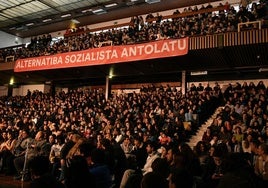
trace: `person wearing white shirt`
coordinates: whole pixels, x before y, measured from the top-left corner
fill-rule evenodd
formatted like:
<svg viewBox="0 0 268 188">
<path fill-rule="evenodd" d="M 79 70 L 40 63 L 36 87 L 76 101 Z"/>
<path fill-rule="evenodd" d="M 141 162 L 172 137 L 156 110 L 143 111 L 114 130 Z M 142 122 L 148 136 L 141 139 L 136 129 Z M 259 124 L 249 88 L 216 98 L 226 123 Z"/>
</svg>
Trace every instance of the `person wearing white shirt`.
<svg viewBox="0 0 268 188">
<path fill-rule="evenodd" d="M 160 157 L 157 151 L 158 147 L 157 149 L 157 143 L 150 141 L 148 141 L 147 144 L 146 151 L 147 149 L 148 156 L 146 160 L 146 162 L 142 170 L 143 176 L 149 172 L 152 172 L 152 168 L 151 166 L 153 162 L 155 159 Z"/>
</svg>

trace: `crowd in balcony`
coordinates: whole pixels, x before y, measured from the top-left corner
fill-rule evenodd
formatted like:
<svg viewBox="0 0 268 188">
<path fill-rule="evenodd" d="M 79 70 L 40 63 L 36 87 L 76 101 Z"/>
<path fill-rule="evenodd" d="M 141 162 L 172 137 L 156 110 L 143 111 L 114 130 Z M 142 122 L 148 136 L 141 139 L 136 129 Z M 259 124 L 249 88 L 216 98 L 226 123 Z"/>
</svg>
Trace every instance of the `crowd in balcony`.
<svg viewBox="0 0 268 188">
<path fill-rule="evenodd" d="M 71 90 L 66 93 L 62 91 L 54 95 L 37 91 L 29 91 L 26 96 L 1 97 L 0 106 L 0 120 L 1 142 L 0 153 L 2 171 L 9 175 L 16 175 L 16 179 L 21 178 L 25 163 L 28 170 L 23 180 L 29 180 L 29 171 L 31 175 L 31 181 L 37 188 L 46 183 L 61 182 L 68 188 L 77 187 L 82 187 L 86 184 L 95 187 L 135 187 L 139 188 L 156 187 L 164 188 L 169 187 L 179 187 L 192 188 L 193 186 L 214 188 L 219 187 L 227 187 L 237 183 L 239 187 L 266 187 L 268 179 L 268 108 L 267 99 L 268 89 L 261 80 L 256 86 L 253 82 L 231 85 L 223 91 L 216 82 L 214 86 L 192 85 L 184 95 L 179 89 L 168 86 L 157 88 L 153 85 L 141 87 L 139 92 L 114 94 L 105 100 L 105 93 L 101 88 L 92 90 L 86 89 Z M 196 132 L 197 128 L 207 120 L 219 105 L 223 106 L 203 136 L 193 149 L 187 143 L 191 134 Z"/>
<path fill-rule="evenodd" d="M 65 37 L 57 42 L 52 43 L 50 34 L 32 38 L 30 44 L 26 47 L 15 49 L 4 49 L 0 50 L 0 55 L 4 59 L 8 56 L 14 56 L 15 60 L 19 58 L 25 58 L 56 54 L 65 52 L 76 51 L 100 47 L 100 43 L 107 41 L 111 41 L 112 45 L 123 45 L 139 43 L 171 38 L 179 38 L 203 35 L 207 35 L 237 31 L 237 23 L 244 22 L 267 19 L 267 2 L 262 0 L 258 3 L 254 2 L 251 7 L 241 4 L 240 8 L 237 12 L 234 7 L 226 3 L 226 5 L 219 4 L 219 7 L 225 7 L 225 10 L 221 10 L 216 13 L 214 12 L 194 13 L 203 10 L 213 8 L 211 4 L 203 5 L 198 9 L 197 6 L 185 8 L 182 12 L 176 10 L 171 19 L 163 19 L 163 16 L 158 13 L 154 16 L 151 12 L 144 18 L 141 16 L 135 16 L 131 18 L 129 26 L 127 28 L 119 29 L 114 28 L 107 31 L 102 31 L 98 33 L 91 33 L 88 28 L 84 29 L 80 27 L 78 29 L 71 32 L 69 30 Z M 255 24 L 244 25 L 244 27 L 252 29 L 257 27 Z M 191 13 L 189 15 L 181 17 L 180 13 Z"/>
</svg>

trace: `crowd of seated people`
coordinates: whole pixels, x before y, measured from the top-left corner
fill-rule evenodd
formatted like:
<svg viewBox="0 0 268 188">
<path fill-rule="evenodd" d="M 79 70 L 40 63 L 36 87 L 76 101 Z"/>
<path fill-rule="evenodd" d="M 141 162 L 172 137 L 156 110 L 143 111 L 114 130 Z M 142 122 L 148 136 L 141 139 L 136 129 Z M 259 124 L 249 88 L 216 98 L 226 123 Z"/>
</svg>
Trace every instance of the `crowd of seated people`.
<svg viewBox="0 0 268 188">
<path fill-rule="evenodd" d="M 212 188 L 229 186 L 236 182 L 237 186 L 250 187 L 267 187 L 268 176 L 268 109 L 267 98 L 268 90 L 261 80 L 256 86 L 253 82 L 231 85 L 223 92 L 217 83 L 212 87 L 208 85 L 201 90 L 197 91 L 203 85 L 192 84 L 188 92 L 184 95 L 175 88 L 147 86 L 142 87 L 139 93 L 123 93 L 119 95 L 114 94 L 106 100 L 102 89 L 94 90 L 83 89 L 71 90 L 67 93 L 61 92 L 54 96 L 37 91 L 30 92 L 25 96 L 1 97 L 0 123 L 1 137 L 1 147 L 0 156 L 2 160 L 2 170 L 8 174 L 17 175 L 15 179 L 22 178 L 20 172 L 26 169 L 36 168 L 31 161 L 41 156 L 47 158 L 49 165 L 49 174 L 42 178 L 48 177 L 62 183 L 68 188 L 78 186 L 78 182 L 83 182 L 94 187 L 119 187 L 124 188 L 135 187 L 140 188 L 153 187 L 207 187 Z M 202 121 L 208 118 L 220 104 L 224 106 L 195 147 L 191 148 L 187 143 L 189 136 L 194 130 L 185 130 L 184 122 L 188 112 L 204 117 Z M 89 173 L 81 175 L 77 173 L 85 170 L 85 164 L 87 164 Z M 24 180 L 29 180 L 30 176 L 26 172 Z M 39 177 L 30 177 L 36 183 Z M 193 120 L 192 129 L 197 126 Z"/>
<path fill-rule="evenodd" d="M 187 141 L 190 135 L 198 126 L 198 122 L 191 118 L 195 113 L 207 117 L 212 114 L 216 107 L 215 102 L 218 104 L 221 99 L 219 95 L 213 91 L 200 94 L 190 90 L 185 96 L 175 88 L 166 87 L 156 88 L 153 84 L 149 87 L 145 86 L 141 88 L 141 92 L 129 94 L 125 93 L 118 95 L 114 94 L 107 100 L 105 100 L 105 94 L 102 89 L 94 90 L 70 90 L 68 93 L 62 92 L 54 96 L 37 91 L 30 92 L 25 96 L 1 97 L 0 106 L 0 113 L 1 147 L 0 156 L 2 160 L 2 171 L 9 175 L 11 174 L 16 175 L 16 179 L 22 178 L 21 172 L 30 167 L 31 160 L 40 155 L 48 158 L 51 165 L 51 173 L 61 181 L 64 182 L 68 176 L 68 169 L 74 156 L 81 153 L 80 148 L 83 143 L 90 141 L 94 148 L 102 151 L 93 151 L 88 154 L 91 158 L 94 169 L 92 173 L 98 176 L 100 172 L 105 173 L 102 169 L 106 169 L 106 174 L 100 176 L 106 178 L 106 184 L 114 183 L 119 187 L 124 172 L 129 166 L 134 164 L 127 162 L 134 156 L 138 158 L 139 168 L 150 172 L 151 166 L 147 165 L 148 168 L 144 168 L 147 156 L 149 152 L 145 148 L 148 140 L 154 143 L 152 146 L 155 152 L 159 145 L 165 146 L 182 143 Z M 184 123 L 186 121 L 191 123 L 190 129 L 185 130 Z M 103 155 L 103 151 L 106 156 L 94 158 L 94 155 Z M 113 182 L 110 178 L 110 173 L 114 175 Z M 169 137 L 168 141 L 163 141 L 165 136 Z M 30 178 L 29 174 L 25 179 Z M 186 112 L 188 119 L 186 119 Z"/>
<path fill-rule="evenodd" d="M 222 187 L 229 187 L 233 182 L 228 178 L 232 177 L 241 179 L 238 183 L 244 182 L 242 187 L 253 187 L 252 182 L 255 182 L 257 186 L 264 187 L 268 185 L 268 178 L 267 174 L 268 170 L 268 120 L 267 116 L 268 110 L 267 98 L 268 90 L 262 80 L 256 86 L 253 82 L 247 83 L 248 82 L 231 84 L 230 83 L 223 94 L 226 101 L 225 105 L 213 120 L 211 124 L 204 133 L 202 138 L 196 146 L 196 150 L 204 170 L 203 178 L 209 182 L 209 186 L 213 187 L 217 186 Z M 216 154 L 211 154 L 211 152 L 215 152 L 215 148 L 224 146 L 224 150 Z M 210 155 L 214 156 L 211 164 L 207 166 L 206 160 Z M 234 156 L 225 155 L 232 153 Z M 229 161 L 226 165 L 224 161 Z"/>
<path fill-rule="evenodd" d="M 171 38 L 181 38 L 189 36 L 207 35 L 221 33 L 237 31 L 237 24 L 241 22 L 260 20 L 267 18 L 267 2 L 261 1 L 258 3 L 253 3 L 251 9 L 250 9 L 241 5 L 239 11 L 236 11 L 233 6 L 231 6 L 225 10 L 220 10 L 218 14 L 210 12 L 195 14 L 198 10 L 197 6 L 193 7 L 185 8 L 182 13 L 191 13 L 190 16 L 181 17 L 179 16 L 171 19 L 163 20 L 163 16 L 158 13 L 154 16 L 152 13 L 148 14 L 144 20 L 142 16 L 135 16 L 131 18 L 129 27 L 121 29 L 110 29 L 107 31 L 103 31 L 99 33 L 90 33 L 87 28 L 85 32 L 73 32 L 78 34 L 74 36 L 72 32 L 70 36 L 67 35 L 62 39 L 52 44 L 50 39 L 52 38 L 44 35 L 38 39 L 33 38 L 29 46 L 20 48 L 13 51 L 0 50 L 0 54 L 3 56 L 7 56 L 9 54 L 14 54 L 15 59 L 22 58 L 26 58 L 47 55 L 51 55 L 59 53 L 82 50 L 99 47 L 101 42 L 102 43 L 106 41 L 111 41 L 113 45 L 122 45 L 139 43 Z M 212 4 L 208 4 L 206 8 L 203 4 L 199 10 L 203 10 L 212 8 Z M 176 10 L 173 15 L 180 15 L 180 11 Z M 43 38 L 48 39 L 44 45 Z M 255 27 L 251 25 L 244 26 L 252 28 Z M 221 3 L 220 6 L 224 6 Z"/>
</svg>

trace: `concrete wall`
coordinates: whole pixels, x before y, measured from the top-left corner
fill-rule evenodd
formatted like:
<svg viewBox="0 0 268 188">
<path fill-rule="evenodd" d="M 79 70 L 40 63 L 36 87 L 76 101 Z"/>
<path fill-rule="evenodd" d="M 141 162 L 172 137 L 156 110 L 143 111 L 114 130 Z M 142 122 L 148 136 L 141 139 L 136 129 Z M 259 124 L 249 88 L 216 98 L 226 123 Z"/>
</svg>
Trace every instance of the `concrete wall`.
<svg viewBox="0 0 268 188">
<path fill-rule="evenodd" d="M 8 87 L 6 86 L 0 86 L 0 96 L 7 96 L 8 94 Z"/>
<path fill-rule="evenodd" d="M 14 46 L 18 45 L 23 44 L 23 39 L 19 37 L 17 37 L 13 35 L 6 33 L 2 31 L 0 31 L 0 48 L 8 47 L 10 46 Z"/>
</svg>

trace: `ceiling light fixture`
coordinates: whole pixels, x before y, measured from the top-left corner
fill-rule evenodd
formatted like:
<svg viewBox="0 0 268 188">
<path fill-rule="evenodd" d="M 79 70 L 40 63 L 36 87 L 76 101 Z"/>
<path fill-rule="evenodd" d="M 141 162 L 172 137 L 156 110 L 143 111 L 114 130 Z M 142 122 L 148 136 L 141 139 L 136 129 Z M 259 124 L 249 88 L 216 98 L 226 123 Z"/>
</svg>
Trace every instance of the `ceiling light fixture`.
<svg viewBox="0 0 268 188">
<path fill-rule="evenodd" d="M 48 18 L 50 19 L 46 19 L 42 21 L 44 22 L 48 22 L 52 20 L 53 19 Z"/>
<path fill-rule="evenodd" d="M 80 11 L 83 13 L 84 13 L 92 11 L 92 9 L 86 9 L 84 10 Z"/>
<path fill-rule="evenodd" d="M 192 76 L 202 75 L 206 75 L 209 73 L 206 71 L 194 71 L 189 74 Z"/>
<path fill-rule="evenodd" d="M 161 2 L 161 0 L 145 0 L 146 3 L 150 4 L 157 3 Z"/>
<path fill-rule="evenodd" d="M 30 23 L 26 24 L 26 26 L 31 26 L 35 24 L 33 23 Z"/>
<path fill-rule="evenodd" d="M 260 67 L 259 72 L 268 72 L 268 68 L 261 68 Z"/>
<path fill-rule="evenodd" d="M 93 13 L 98 15 L 103 14 L 108 12 L 102 8 L 100 8 L 92 11 Z"/>
<path fill-rule="evenodd" d="M 113 3 L 105 5 L 106 8 L 108 8 L 112 7 L 117 6 L 117 3 Z"/>
<path fill-rule="evenodd" d="M 70 14 L 64 14 L 66 15 L 61 15 L 62 18 L 69 17 L 72 15 Z"/>
</svg>

